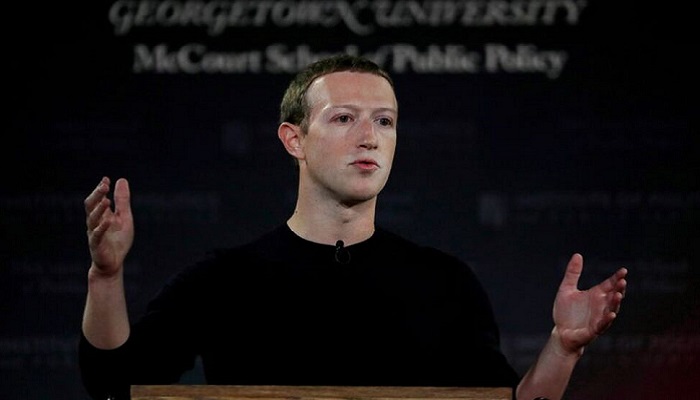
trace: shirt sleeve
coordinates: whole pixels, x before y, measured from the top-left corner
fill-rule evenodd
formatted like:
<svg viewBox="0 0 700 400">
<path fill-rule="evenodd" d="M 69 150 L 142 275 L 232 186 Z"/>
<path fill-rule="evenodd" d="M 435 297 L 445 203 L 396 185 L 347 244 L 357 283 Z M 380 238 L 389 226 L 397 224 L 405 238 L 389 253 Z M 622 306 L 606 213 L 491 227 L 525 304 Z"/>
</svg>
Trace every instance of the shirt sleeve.
<svg viewBox="0 0 700 400">
<path fill-rule="evenodd" d="M 195 366 L 197 343 L 196 328 L 199 322 L 196 315 L 196 303 L 191 300 L 197 298 L 196 292 L 198 283 L 196 279 L 186 279 L 184 274 L 192 275 L 186 270 L 172 278 L 149 303 L 145 314 L 132 324 L 129 337 L 123 345 L 115 349 L 105 350 L 97 348 L 90 343 L 81 331 L 78 347 L 78 362 L 82 381 L 87 392 L 94 400 L 130 400 L 130 386 L 136 384 L 166 384 L 177 383 L 183 374 Z"/>
</svg>

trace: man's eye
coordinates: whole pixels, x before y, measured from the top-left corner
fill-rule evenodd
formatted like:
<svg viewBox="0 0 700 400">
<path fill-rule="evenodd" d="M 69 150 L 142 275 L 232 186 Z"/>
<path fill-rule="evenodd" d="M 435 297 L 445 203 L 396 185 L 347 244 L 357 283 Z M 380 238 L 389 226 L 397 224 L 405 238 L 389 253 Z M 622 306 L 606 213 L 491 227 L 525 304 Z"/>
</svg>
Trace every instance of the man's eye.
<svg viewBox="0 0 700 400">
<path fill-rule="evenodd" d="M 378 121 L 380 125 L 385 126 L 391 126 L 393 125 L 393 121 L 389 118 L 380 118 Z"/>
<path fill-rule="evenodd" d="M 338 121 L 342 123 L 346 123 L 350 121 L 350 117 L 347 115 L 342 115 L 338 117 Z"/>
</svg>

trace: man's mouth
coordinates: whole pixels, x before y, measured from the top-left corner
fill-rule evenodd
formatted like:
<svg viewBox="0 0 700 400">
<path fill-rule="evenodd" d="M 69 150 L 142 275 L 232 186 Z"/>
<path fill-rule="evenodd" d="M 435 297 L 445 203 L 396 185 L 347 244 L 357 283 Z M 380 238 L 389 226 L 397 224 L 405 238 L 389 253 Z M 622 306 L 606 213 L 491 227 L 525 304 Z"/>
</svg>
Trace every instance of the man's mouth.
<svg viewBox="0 0 700 400">
<path fill-rule="evenodd" d="M 365 170 L 369 170 L 378 169 L 379 167 L 378 163 L 375 161 L 371 159 L 361 159 L 353 162 L 352 165 L 356 166 L 361 169 Z"/>
</svg>

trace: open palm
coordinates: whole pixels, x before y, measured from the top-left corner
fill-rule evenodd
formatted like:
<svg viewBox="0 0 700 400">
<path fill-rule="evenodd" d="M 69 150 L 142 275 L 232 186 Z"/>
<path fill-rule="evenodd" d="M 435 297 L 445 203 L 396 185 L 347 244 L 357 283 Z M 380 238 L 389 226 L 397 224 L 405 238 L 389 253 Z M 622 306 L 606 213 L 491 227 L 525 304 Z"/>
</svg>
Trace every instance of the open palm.
<svg viewBox="0 0 700 400">
<path fill-rule="evenodd" d="M 110 274 L 117 272 L 122 266 L 125 258 L 133 242 L 134 234 L 133 219 L 130 206 L 130 193 L 128 183 L 124 178 L 117 180 L 114 193 L 114 210 L 111 209 L 111 202 L 107 197 L 109 190 L 109 179 L 105 177 L 85 201 L 87 233 L 90 252 L 94 264 L 101 273 Z"/>
<path fill-rule="evenodd" d="M 595 286 L 587 290 L 579 290 L 577 286 L 583 269 L 583 257 L 576 252 L 571 258 L 567 266 L 565 275 L 560 285 L 555 301 L 553 311 L 553 319 L 563 346 L 570 351 L 577 351 L 588 344 L 609 328 L 619 311 L 626 287 L 626 280 L 627 268 L 621 268 L 608 278 Z"/>
</svg>

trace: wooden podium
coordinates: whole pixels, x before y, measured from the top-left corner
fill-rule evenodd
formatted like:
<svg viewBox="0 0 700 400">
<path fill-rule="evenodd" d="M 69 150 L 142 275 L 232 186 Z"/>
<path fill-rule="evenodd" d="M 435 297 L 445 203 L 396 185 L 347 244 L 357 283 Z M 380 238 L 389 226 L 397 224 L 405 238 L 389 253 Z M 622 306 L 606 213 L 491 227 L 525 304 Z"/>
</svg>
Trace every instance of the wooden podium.
<svg viewBox="0 0 700 400">
<path fill-rule="evenodd" d="M 512 389 L 503 387 L 493 388 L 438 387 L 391 387 L 369 386 L 360 387 L 348 386 L 247 386 L 225 385 L 134 385 L 131 389 L 132 400 L 512 400 Z"/>
</svg>

